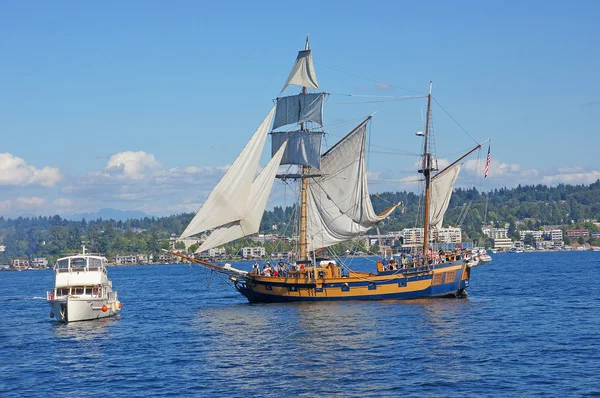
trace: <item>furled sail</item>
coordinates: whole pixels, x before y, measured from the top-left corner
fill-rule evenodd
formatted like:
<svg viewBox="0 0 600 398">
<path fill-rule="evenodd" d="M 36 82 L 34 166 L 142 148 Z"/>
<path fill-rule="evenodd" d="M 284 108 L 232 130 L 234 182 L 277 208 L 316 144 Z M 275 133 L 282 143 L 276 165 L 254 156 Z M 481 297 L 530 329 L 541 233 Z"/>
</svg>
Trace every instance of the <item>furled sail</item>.
<svg viewBox="0 0 600 398">
<path fill-rule="evenodd" d="M 313 122 L 322 127 L 323 121 L 324 93 L 315 93 L 313 94 L 302 94 L 278 98 L 276 111 L 274 121 L 273 130 L 285 125 L 306 122 Z"/>
<path fill-rule="evenodd" d="M 198 248 L 197 253 L 219 246 L 232 241 L 258 232 L 260 224 L 272 187 L 280 162 L 286 147 L 285 142 L 276 154 L 272 158 L 252 184 L 251 191 L 246 203 L 242 216 L 240 219 L 216 229 L 210 234 L 205 242 Z"/>
<path fill-rule="evenodd" d="M 391 214 L 391 210 L 384 215 L 380 216 L 376 214 L 371 203 L 368 191 L 366 165 L 366 124 L 321 158 L 321 177 L 314 178 L 308 181 L 307 188 L 307 239 L 310 250 L 315 250 L 350 240 L 374 226 Z"/>
<path fill-rule="evenodd" d="M 313 63 L 310 48 L 299 52 L 297 58 L 288 78 L 282 90 L 283 91 L 290 84 L 302 87 L 307 87 L 317 89 L 319 88 Z"/>
<path fill-rule="evenodd" d="M 274 114 L 276 108 L 273 107 L 234 162 L 220 181 L 180 237 L 184 238 L 237 221 L 243 218 L 255 175 L 258 169 L 259 161 Z"/>
<path fill-rule="evenodd" d="M 281 164 L 290 164 L 306 166 L 311 166 L 319 170 L 321 166 L 321 143 L 324 132 L 292 131 L 290 132 L 272 132 L 272 154 L 274 155 L 280 148 L 283 144 L 287 142 L 287 146 L 281 162 Z"/>
<path fill-rule="evenodd" d="M 432 177 L 430 189 L 430 224 L 433 229 L 438 229 L 442 227 L 443 219 L 451 198 L 455 182 L 459 174 L 463 164 L 457 164 Z"/>
</svg>

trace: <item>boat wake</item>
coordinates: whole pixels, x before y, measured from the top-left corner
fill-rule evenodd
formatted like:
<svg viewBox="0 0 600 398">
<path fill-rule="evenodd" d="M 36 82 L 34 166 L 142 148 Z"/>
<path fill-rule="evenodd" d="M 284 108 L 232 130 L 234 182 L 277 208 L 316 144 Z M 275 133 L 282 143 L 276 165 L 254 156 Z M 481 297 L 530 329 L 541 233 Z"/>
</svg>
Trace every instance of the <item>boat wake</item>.
<svg viewBox="0 0 600 398">
<path fill-rule="evenodd" d="M 46 300 L 46 298 L 45 297 L 41 297 L 36 296 L 32 297 L 18 297 L 4 298 L 0 298 L 0 302 L 10 302 L 17 301 L 36 300 Z"/>
</svg>

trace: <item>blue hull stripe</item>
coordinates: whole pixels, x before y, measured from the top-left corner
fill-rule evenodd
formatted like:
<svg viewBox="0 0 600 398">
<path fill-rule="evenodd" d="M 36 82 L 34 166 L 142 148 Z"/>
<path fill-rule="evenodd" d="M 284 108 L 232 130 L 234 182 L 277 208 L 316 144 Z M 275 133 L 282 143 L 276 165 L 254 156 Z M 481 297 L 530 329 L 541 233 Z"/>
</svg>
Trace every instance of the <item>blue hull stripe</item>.
<svg viewBox="0 0 600 398">
<path fill-rule="evenodd" d="M 463 292 L 468 286 L 468 280 L 461 281 L 434 286 L 430 286 L 425 289 L 413 291 L 371 295 L 359 294 L 361 295 L 329 296 L 293 296 L 266 294 L 254 291 L 242 285 L 236 284 L 236 288 L 251 302 L 271 303 L 280 302 L 308 302 L 321 301 L 356 300 L 365 301 L 399 299 L 413 299 L 429 297 L 455 297 Z M 336 293 L 339 292 L 336 288 Z"/>
</svg>

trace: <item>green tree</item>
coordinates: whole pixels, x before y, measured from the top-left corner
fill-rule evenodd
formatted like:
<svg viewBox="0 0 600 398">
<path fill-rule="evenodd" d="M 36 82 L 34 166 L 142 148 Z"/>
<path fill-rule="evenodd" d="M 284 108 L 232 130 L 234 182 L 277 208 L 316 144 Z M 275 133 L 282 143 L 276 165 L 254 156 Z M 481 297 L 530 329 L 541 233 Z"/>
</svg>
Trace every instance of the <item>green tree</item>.
<svg viewBox="0 0 600 398">
<path fill-rule="evenodd" d="M 188 251 L 188 253 L 192 254 L 196 252 L 196 251 L 200 246 L 200 245 L 196 243 L 189 246 Z"/>
<path fill-rule="evenodd" d="M 379 244 L 376 243 L 372 245 L 371 246 L 369 250 L 370 253 L 373 254 L 377 255 L 381 254 L 381 250 Z"/>
<path fill-rule="evenodd" d="M 525 245 L 529 245 L 535 247 L 536 240 L 532 234 L 528 233 L 529 234 L 526 234 L 523 240 L 523 241 Z"/>
</svg>

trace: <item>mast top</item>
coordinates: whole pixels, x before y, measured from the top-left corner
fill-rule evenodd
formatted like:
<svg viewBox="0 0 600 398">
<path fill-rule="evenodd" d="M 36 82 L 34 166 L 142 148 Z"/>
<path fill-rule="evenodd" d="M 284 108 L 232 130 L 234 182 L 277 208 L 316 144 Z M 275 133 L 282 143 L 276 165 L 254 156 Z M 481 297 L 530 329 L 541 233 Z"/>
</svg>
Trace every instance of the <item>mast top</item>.
<svg viewBox="0 0 600 398">
<path fill-rule="evenodd" d="M 307 35 L 305 45 L 305 51 L 310 50 L 309 38 L 309 34 L 307 32 Z"/>
</svg>

